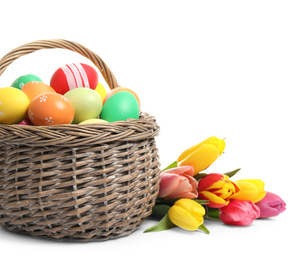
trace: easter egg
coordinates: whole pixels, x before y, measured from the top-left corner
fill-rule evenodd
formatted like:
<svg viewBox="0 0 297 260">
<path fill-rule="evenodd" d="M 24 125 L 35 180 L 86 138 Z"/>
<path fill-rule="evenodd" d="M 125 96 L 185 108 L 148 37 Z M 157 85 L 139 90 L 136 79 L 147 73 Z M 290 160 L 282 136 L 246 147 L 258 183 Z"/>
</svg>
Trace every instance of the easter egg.
<svg viewBox="0 0 297 260">
<path fill-rule="evenodd" d="M 123 91 L 129 92 L 133 94 L 137 100 L 139 104 L 139 108 L 140 106 L 140 101 L 138 95 L 132 90 L 128 88 L 122 87 L 118 87 L 116 88 L 111 90 L 105 97 L 103 103 L 104 104 L 108 98 L 110 98 L 113 94 Z"/>
<path fill-rule="evenodd" d="M 60 94 L 56 93 L 46 93 L 38 96 L 33 99 L 30 103 L 28 107 L 28 116 L 31 122 L 35 125 L 51 125 L 70 124 L 74 117 L 74 109 L 72 103 L 64 96 Z"/>
<path fill-rule="evenodd" d="M 94 90 L 97 86 L 98 82 L 98 74 L 96 70 L 92 67 L 86 64 L 80 63 L 72 63 L 61 67 L 55 71 L 51 78 L 50 82 L 50 86 L 55 89 L 56 93 L 64 94 L 70 90 L 77 88 L 89 88 Z"/>
<path fill-rule="evenodd" d="M 83 121 L 77 125 L 92 124 L 97 124 L 108 123 L 107 121 L 102 119 L 97 119 L 98 118 L 94 119 L 88 119 L 84 121 Z"/>
<path fill-rule="evenodd" d="M 38 76 L 31 74 L 26 74 L 28 75 L 24 75 L 19 77 L 12 83 L 11 87 L 18 88 L 18 89 L 22 89 L 23 86 L 27 83 L 33 81 L 37 81 L 42 82 L 42 81 Z"/>
<path fill-rule="evenodd" d="M 3 87 L 5 88 L 0 88 L 0 123 L 5 124 L 15 124 L 21 122 L 26 116 L 27 109 L 30 102 L 29 101 L 28 97 L 20 90 L 16 88 L 8 87 Z"/>
<path fill-rule="evenodd" d="M 26 83 L 21 90 L 26 94 L 30 101 L 41 94 L 43 94 L 49 92 L 56 93 L 56 91 L 50 86 L 42 82 L 34 81 Z"/>
<path fill-rule="evenodd" d="M 98 82 L 97 87 L 96 86 L 95 91 L 101 96 L 102 102 L 107 94 L 107 91 L 106 90 L 101 84 L 101 83 Z"/>
<path fill-rule="evenodd" d="M 64 96 L 68 98 L 73 105 L 75 111 L 75 115 L 73 121 L 74 124 L 79 124 L 79 123 L 88 119 L 97 118 L 100 114 L 102 110 L 102 101 L 100 95 L 94 90 L 86 88 L 77 88 L 71 90 L 67 92 Z"/>
<path fill-rule="evenodd" d="M 29 118 L 26 117 L 23 121 L 22 121 L 17 125 L 33 125 L 31 121 L 30 122 Z"/>
<path fill-rule="evenodd" d="M 130 118 L 139 119 L 139 107 L 138 102 L 134 95 L 133 94 L 129 92 L 122 91 L 112 95 L 110 98 L 108 98 L 103 106 L 100 118 L 109 122 L 120 121 L 124 121 Z"/>
</svg>

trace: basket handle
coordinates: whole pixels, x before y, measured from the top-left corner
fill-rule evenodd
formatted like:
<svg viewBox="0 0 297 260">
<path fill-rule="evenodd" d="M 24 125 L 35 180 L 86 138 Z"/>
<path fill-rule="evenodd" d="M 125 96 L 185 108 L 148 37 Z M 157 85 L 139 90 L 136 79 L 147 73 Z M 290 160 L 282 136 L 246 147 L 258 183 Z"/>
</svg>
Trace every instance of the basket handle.
<svg viewBox="0 0 297 260">
<path fill-rule="evenodd" d="M 117 83 L 116 79 L 111 71 L 100 57 L 96 54 L 80 44 L 75 42 L 61 39 L 51 39 L 47 40 L 41 40 L 28 43 L 14 49 L 1 58 L 0 63 L 0 77 L 6 69 L 12 62 L 20 57 L 38 50 L 45 49 L 59 48 L 64 49 L 70 50 L 78 53 L 92 61 L 96 67 L 97 67 L 104 78 L 110 89 L 113 89 L 119 87 L 118 83 Z"/>
</svg>

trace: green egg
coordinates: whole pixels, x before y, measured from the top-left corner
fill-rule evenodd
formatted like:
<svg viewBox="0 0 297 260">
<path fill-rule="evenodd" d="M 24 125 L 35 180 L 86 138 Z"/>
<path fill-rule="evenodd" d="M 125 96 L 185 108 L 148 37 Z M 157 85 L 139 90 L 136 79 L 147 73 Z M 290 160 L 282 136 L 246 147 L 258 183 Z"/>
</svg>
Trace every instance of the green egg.
<svg viewBox="0 0 297 260">
<path fill-rule="evenodd" d="M 13 87 L 21 90 L 24 85 L 29 82 L 35 81 L 42 82 L 42 81 L 38 76 L 31 74 L 26 74 L 28 75 L 24 75 L 17 78 L 11 85 L 11 87 Z"/>
<path fill-rule="evenodd" d="M 130 118 L 137 119 L 139 119 L 139 105 L 137 100 L 134 95 L 129 92 L 123 91 L 122 91 L 112 95 L 104 104 L 102 110 L 100 118 L 109 122 L 120 121 L 124 121 Z"/>
</svg>

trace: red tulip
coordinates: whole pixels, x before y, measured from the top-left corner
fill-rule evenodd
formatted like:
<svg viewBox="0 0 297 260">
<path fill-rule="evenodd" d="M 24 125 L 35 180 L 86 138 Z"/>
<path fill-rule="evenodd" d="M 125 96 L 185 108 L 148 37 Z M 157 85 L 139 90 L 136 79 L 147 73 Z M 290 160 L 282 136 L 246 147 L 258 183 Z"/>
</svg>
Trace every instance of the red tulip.
<svg viewBox="0 0 297 260">
<path fill-rule="evenodd" d="M 279 196 L 275 194 L 270 192 L 266 192 L 266 196 L 260 201 L 255 204 L 260 208 L 260 214 L 259 218 L 264 218 L 273 217 L 278 215 L 284 211 L 285 211 L 286 204 Z"/>
<path fill-rule="evenodd" d="M 205 200 L 209 200 L 209 204 L 206 206 L 213 208 L 220 208 L 225 206 L 229 204 L 230 197 L 239 192 L 239 189 L 237 185 L 232 181 L 228 179 L 230 178 L 226 175 L 215 173 L 211 173 L 199 180 L 198 186 L 199 198 L 200 199 Z"/>
<path fill-rule="evenodd" d="M 198 194 L 197 189 L 198 184 L 195 178 L 193 178 L 194 172 L 194 166 L 181 166 L 164 171 L 160 174 L 161 180 L 160 184 L 159 197 L 164 199 L 183 198 L 197 198 Z"/>
<path fill-rule="evenodd" d="M 234 199 L 232 199 L 227 206 L 220 208 L 220 218 L 225 224 L 239 226 L 247 226 L 251 224 L 254 220 L 260 216 L 260 208 L 250 201 L 246 201 Z"/>
</svg>

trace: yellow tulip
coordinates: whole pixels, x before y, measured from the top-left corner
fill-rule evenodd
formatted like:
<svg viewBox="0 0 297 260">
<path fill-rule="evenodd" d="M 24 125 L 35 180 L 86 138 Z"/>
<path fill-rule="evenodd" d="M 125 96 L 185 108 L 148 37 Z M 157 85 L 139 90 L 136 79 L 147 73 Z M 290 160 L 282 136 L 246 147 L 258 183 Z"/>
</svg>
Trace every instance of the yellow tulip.
<svg viewBox="0 0 297 260">
<path fill-rule="evenodd" d="M 200 225 L 202 225 L 204 220 L 203 217 L 205 214 L 205 208 L 195 201 L 190 199 L 179 199 L 179 200 L 175 202 L 173 206 L 169 209 L 168 214 L 169 217 L 172 223 L 186 230 L 193 231 L 198 229 Z"/>
<path fill-rule="evenodd" d="M 191 147 L 184 151 L 178 158 L 177 163 L 178 161 L 178 166 L 181 166 L 190 165 L 194 167 L 194 175 L 195 175 L 209 167 L 223 152 L 225 148 L 225 141 L 216 137 L 211 137 L 209 138 L 208 138 L 202 142 Z"/>
<path fill-rule="evenodd" d="M 265 185 L 263 181 L 258 179 L 248 179 L 244 180 L 239 180 L 234 182 L 239 186 L 240 191 L 232 196 L 231 199 L 248 200 L 253 201 L 251 202 L 255 203 L 261 200 L 265 197 L 266 193 L 264 189 L 264 185 Z"/>
</svg>

